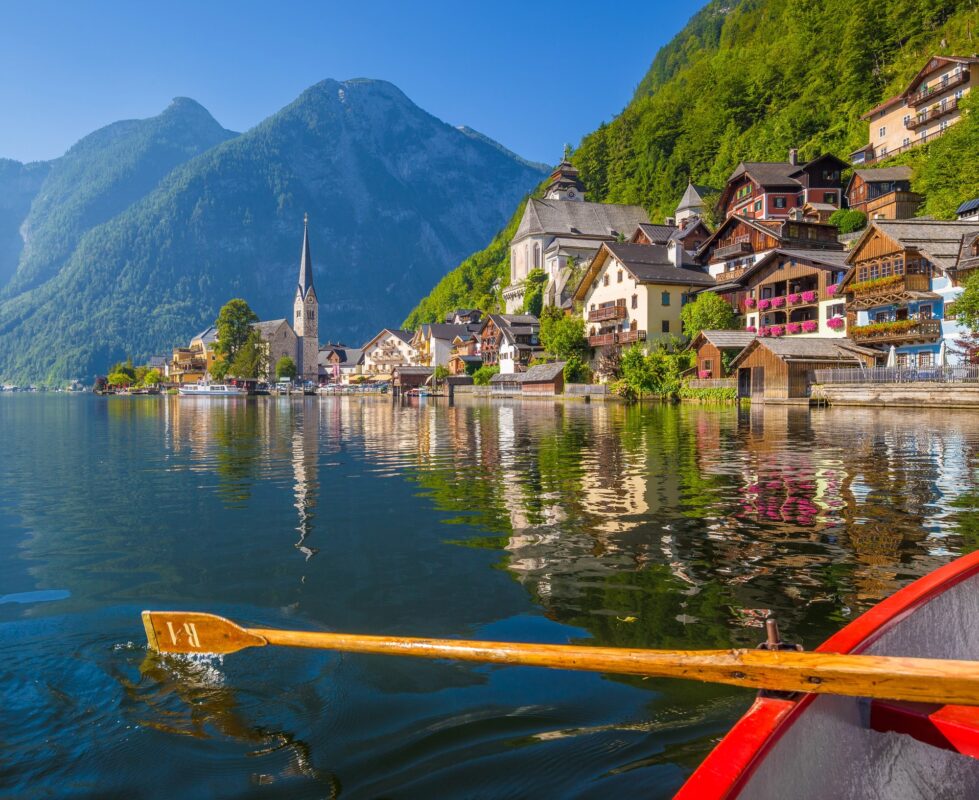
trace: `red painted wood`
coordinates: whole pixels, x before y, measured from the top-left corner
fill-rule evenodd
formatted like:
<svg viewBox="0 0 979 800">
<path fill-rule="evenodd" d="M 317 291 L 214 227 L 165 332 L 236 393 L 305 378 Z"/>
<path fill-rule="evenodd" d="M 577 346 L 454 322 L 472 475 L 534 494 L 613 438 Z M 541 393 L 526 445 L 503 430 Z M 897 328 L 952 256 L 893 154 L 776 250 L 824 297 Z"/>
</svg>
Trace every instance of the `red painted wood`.
<svg viewBox="0 0 979 800">
<path fill-rule="evenodd" d="M 707 757 L 675 796 L 675 800 L 731 800 L 739 795 L 753 772 L 778 740 L 804 712 L 817 695 L 809 694 L 796 701 L 789 701 L 760 698 Z M 860 653 L 872 644 L 886 629 L 941 593 L 979 572 L 979 551 L 954 561 L 919 579 L 873 607 L 817 647 L 817 652 Z M 960 706 L 946 706 L 936 712 L 941 724 L 940 731 L 947 738 L 954 737 L 964 747 L 971 747 L 965 727 L 976 724 L 975 716 L 963 721 Z"/>
<path fill-rule="evenodd" d="M 871 704 L 870 724 L 873 730 L 880 732 L 894 732 L 908 735 L 924 743 L 937 747 L 954 751 L 975 758 L 979 758 L 979 707 L 965 706 L 924 704 L 884 700 L 874 700 Z"/>
</svg>

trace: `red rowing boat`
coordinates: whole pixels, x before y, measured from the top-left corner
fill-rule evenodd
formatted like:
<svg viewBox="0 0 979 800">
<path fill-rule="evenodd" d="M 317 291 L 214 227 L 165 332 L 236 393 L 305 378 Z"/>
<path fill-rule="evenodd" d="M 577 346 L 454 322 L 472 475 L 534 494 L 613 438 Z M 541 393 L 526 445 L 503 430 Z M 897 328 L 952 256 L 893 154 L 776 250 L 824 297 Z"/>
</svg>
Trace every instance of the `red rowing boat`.
<svg viewBox="0 0 979 800">
<path fill-rule="evenodd" d="M 762 694 L 683 786 L 674 800 L 799 800 L 833 798 L 884 798 L 902 800 L 913 798 L 979 798 L 979 707 L 873 700 L 825 694 L 801 694 L 785 698 Z M 817 652 L 971 660 L 979 662 L 979 552 L 960 558 L 908 586 L 860 616 L 817 648 Z"/>
</svg>

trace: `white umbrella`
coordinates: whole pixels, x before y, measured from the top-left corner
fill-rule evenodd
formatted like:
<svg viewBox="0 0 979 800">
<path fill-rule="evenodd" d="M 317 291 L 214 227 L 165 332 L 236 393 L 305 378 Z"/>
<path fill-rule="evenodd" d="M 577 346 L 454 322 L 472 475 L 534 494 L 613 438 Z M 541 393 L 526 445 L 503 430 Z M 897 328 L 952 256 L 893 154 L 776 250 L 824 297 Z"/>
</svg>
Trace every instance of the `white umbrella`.
<svg viewBox="0 0 979 800">
<path fill-rule="evenodd" d="M 886 363 L 886 367 L 891 368 L 896 367 L 896 347 L 892 344 L 889 349 L 888 355 Z"/>
<path fill-rule="evenodd" d="M 941 342 L 938 357 L 938 367 L 947 367 L 947 357 L 946 340 L 943 338 Z"/>
</svg>

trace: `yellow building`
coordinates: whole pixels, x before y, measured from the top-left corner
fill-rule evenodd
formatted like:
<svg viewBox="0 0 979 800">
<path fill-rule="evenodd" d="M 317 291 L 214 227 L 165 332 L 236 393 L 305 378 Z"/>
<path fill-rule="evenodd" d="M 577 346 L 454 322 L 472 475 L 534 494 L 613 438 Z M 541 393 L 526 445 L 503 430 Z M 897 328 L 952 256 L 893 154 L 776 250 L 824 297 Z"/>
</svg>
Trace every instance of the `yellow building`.
<svg viewBox="0 0 979 800">
<path fill-rule="evenodd" d="M 171 383 L 182 384 L 194 383 L 205 378 L 209 374 L 214 363 L 222 357 L 214 351 L 214 346 L 217 341 L 217 329 L 212 325 L 204 331 L 192 338 L 188 347 L 174 348 L 171 360 L 167 362 L 165 370 L 167 380 Z"/>
<path fill-rule="evenodd" d="M 624 243 L 603 243 L 575 291 L 574 300 L 582 304 L 588 342 L 595 358 L 604 347 L 616 348 L 636 342 L 663 341 L 682 334 L 681 309 L 692 292 L 715 284 L 715 280 L 698 266 L 684 263 L 685 254 L 679 242 L 667 246 Z"/>
</svg>

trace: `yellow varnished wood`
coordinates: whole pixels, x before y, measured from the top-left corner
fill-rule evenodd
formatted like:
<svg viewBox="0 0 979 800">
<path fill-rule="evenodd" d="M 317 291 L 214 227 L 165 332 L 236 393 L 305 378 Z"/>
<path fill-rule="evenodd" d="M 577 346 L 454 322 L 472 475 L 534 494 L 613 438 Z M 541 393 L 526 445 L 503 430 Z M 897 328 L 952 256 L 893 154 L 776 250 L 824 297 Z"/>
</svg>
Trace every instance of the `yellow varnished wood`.
<svg viewBox="0 0 979 800">
<path fill-rule="evenodd" d="M 243 628 L 228 620 L 208 614 L 181 612 L 142 612 L 151 648 L 164 652 L 232 653 L 247 647 L 267 644 L 353 652 L 467 661 L 698 680 L 761 689 L 823 693 L 947 704 L 979 705 L 979 663 L 968 661 L 755 650 L 676 651 L 418 638 Z"/>
</svg>

